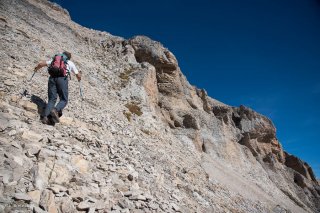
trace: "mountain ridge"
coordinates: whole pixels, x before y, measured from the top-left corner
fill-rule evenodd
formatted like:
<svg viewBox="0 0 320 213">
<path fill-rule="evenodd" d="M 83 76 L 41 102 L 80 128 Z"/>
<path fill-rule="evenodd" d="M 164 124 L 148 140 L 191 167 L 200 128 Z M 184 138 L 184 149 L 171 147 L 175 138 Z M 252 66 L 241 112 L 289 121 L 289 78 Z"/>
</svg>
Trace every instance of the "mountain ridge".
<svg viewBox="0 0 320 213">
<path fill-rule="evenodd" d="M 172 211 L 193 212 L 315 212 L 319 211 L 319 186 L 309 165 L 284 151 L 276 137 L 275 127 L 269 119 L 244 106 L 232 107 L 209 97 L 204 89 L 199 89 L 189 84 L 179 67 L 176 57 L 161 44 L 144 36 L 137 36 L 127 40 L 108 33 L 85 28 L 71 21 L 68 12 L 57 5 L 44 0 L 4 1 L 0 3 L 2 13 L 1 22 L 1 39 L 3 43 L 3 58 L 1 82 L 1 160 L 2 182 L 1 188 L 3 211 L 17 211 L 20 204 L 25 205 L 26 211 L 68 212 L 81 211 L 147 212 Z M 62 119 L 62 124 L 53 127 L 41 125 L 37 119 L 46 101 L 46 72 L 38 73 L 30 83 L 26 80 L 38 59 L 51 56 L 57 52 L 57 43 L 73 53 L 73 60 L 84 74 L 83 83 L 85 97 L 83 101 L 78 96 L 78 85 L 73 78 L 70 82 L 70 102 Z M 62 33 L 68 40 L 61 38 Z"/>
</svg>

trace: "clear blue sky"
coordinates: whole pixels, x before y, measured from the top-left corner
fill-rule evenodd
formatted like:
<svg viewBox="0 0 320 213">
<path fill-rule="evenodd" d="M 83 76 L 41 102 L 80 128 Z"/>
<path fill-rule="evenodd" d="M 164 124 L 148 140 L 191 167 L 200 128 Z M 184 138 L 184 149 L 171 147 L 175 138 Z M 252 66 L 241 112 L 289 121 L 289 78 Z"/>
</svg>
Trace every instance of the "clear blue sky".
<svg viewBox="0 0 320 213">
<path fill-rule="evenodd" d="M 313 168 L 317 176 L 320 177 L 320 31 L 320 0 L 199 0 L 195 1 L 177 0 L 163 0 L 159 1 L 141 0 L 122 0 L 114 1 L 96 0 L 86 1 L 54 0 L 68 10 L 73 20 L 84 26 L 127 38 L 137 35 L 145 35 L 160 42 L 174 53 L 183 72 L 187 77 L 190 83 L 200 88 L 205 88 L 210 96 L 230 105 L 237 106 L 241 104 L 248 106 L 272 119 L 277 129 L 277 135 L 285 150 L 307 161 Z"/>
</svg>

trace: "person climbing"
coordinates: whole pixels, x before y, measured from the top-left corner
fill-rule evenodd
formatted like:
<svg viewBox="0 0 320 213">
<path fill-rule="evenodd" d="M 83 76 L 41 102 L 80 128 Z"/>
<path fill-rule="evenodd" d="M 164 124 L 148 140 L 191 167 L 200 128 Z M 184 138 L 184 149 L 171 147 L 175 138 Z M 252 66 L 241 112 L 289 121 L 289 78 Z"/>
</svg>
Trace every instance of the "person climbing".
<svg viewBox="0 0 320 213">
<path fill-rule="evenodd" d="M 62 111 L 66 106 L 68 102 L 68 76 L 70 76 L 72 71 L 76 76 L 78 81 L 81 82 L 81 72 L 79 72 L 75 65 L 71 60 L 71 53 L 66 51 L 61 54 L 57 54 L 51 59 L 47 61 L 40 61 L 36 67 L 34 68 L 34 72 L 36 72 L 43 67 L 47 66 L 49 75 L 48 84 L 48 103 L 41 117 L 41 122 L 44 124 L 49 124 L 50 122 L 48 117 L 50 114 L 54 123 L 60 123 L 59 118 L 62 114 Z M 57 100 L 57 96 L 59 96 L 59 101 L 57 105 L 55 105 Z"/>
</svg>

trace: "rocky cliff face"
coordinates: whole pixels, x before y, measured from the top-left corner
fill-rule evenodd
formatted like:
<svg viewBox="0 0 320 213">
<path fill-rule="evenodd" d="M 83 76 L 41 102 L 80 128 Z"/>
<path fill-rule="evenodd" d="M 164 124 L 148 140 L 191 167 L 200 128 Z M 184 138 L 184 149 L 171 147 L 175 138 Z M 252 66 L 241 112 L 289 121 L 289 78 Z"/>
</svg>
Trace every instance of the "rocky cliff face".
<svg viewBox="0 0 320 213">
<path fill-rule="evenodd" d="M 128 40 L 102 32 L 84 28 L 71 21 L 68 12 L 56 5 L 44 0 L 0 0 L 1 73 L 0 80 L 0 211 L 9 212 L 196 212 L 320 212 L 320 188 L 311 168 L 308 164 L 284 151 L 276 137 L 276 129 L 269 119 L 244 106 L 231 107 L 207 96 L 206 91 L 190 85 L 181 71 L 174 55 L 160 43 L 143 36 L 138 36 Z M 59 124 L 52 126 L 41 125 L 39 115 L 45 106 L 47 85 L 47 71 L 37 73 L 30 82 L 33 68 L 40 58 L 48 58 L 62 50 L 73 52 L 73 60 L 83 73 L 84 100 L 79 95 L 79 86 L 75 79 L 70 80 L 70 101 Z"/>
</svg>

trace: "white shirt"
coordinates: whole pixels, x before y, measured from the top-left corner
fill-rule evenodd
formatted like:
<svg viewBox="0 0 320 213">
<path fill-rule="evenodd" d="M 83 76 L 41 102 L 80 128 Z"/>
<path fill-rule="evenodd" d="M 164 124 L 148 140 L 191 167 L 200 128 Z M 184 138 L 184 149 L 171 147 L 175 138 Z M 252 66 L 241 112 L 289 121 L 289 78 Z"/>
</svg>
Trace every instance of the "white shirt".
<svg viewBox="0 0 320 213">
<path fill-rule="evenodd" d="M 68 72 L 73 72 L 74 74 L 78 74 L 79 72 L 75 65 L 72 61 L 68 60 L 66 66 Z M 51 62 L 52 64 L 52 59 L 47 61 L 46 62 L 47 66 L 50 66 Z"/>
</svg>

